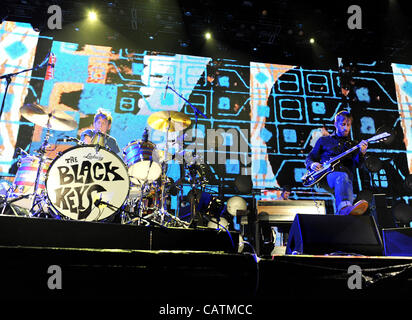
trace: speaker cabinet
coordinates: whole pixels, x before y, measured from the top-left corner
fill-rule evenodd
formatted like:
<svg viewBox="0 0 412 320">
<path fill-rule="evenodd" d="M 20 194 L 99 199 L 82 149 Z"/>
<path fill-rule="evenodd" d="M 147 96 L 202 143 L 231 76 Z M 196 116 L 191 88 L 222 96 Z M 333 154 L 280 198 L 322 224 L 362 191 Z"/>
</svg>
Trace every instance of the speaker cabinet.
<svg viewBox="0 0 412 320">
<path fill-rule="evenodd" d="M 349 216 L 327 215 L 319 215 L 297 214 L 291 226 L 286 250 L 286 254 L 354 254 L 376 256 L 381 256 L 383 252 L 382 240 L 374 219 L 372 216 Z"/>
<path fill-rule="evenodd" d="M 371 208 L 371 213 L 375 220 L 379 230 L 381 232 L 383 228 L 395 228 L 396 226 L 392 213 L 388 208 L 387 200 L 385 194 L 374 194 L 373 196 Z"/>
</svg>

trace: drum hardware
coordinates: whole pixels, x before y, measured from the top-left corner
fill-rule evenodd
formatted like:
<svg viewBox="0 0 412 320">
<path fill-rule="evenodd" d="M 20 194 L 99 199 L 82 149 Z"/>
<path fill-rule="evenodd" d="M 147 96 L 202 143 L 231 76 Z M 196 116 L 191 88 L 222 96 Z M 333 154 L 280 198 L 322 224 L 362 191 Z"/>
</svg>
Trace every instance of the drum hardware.
<svg viewBox="0 0 412 320">
<path fill-rule="evenodd" d="M 191 107 L 195 115 L 195 127 L 194 125 L 195 133 L 194 137 L 195 139 L 195 157 L 197 160 L 197 152 L 198 148 L 197 141 L 197 130 L 198 118 L 200 114 L 203 118 L 207 119 L 207 117 L 199 110 L 195 107 L 185 98 L 174 89 L 167 84 L 165 89 L 169 89 L 171 90 Z M 196 209 L 196 206 L 194 206 L 194 212 L 192 212 L 193 220 L 192 226 L 196 228 L 198 220 L 202 217 L 199 217 L 199 214 Z"/>
<path fill-rule="evenodd" d="M 4 199 L 1 200 L 2 210 L 0 214 L 3 215 L 5 211 L 7 205 L 9 205 L 13 203 L 29 197 L 32 196 L 31 194 L 23 195 L 17 197 L 10 200 L 8 200 L 10 197 L 9 191 L 4 198 Z"/>
<path fill-rule="evenodd" d="M 179 217 L 186 220 L 189 219 L 189 225 L 192 227 L 205 227 L 213 223 L 219 226 L 220 220 L 225 221 L 223 217 L 226 211 L 226 207 L 224 204 L 224 200 L 220 198 L 220 197 L 206 191 L 206 188 L 193 188 L 183 200 L 181 203 L 182 209 L 180 213 Z M 191 214 L 190 216 L 187 214 L 188 210 Z M 197 216 L 193 214 L 194 211 L 197 215 Z"/>
<path fill-rule="evenodd" d="M 105 147 L 106 145 L 107 136 L 106 134 L 101 132 L 97 130 L 93 130 L 93 136 L 90 143 L 91 144 L 102 147 Z"/>
<path fill-rule="evenodd" d="M 147 225 L 147 220 L 143 216 L 149 212 L 149 210 L 154 210 L 155 203 L 149 204 L 149 199 L 155 199 L 154 202 L 156 202 L 157 187 L 155 183 L 145 183 L 140 185 L 131 186 L 128 199 L 126 200 L 125 207 L 129 207 L 129 210 L 123 210 L 122 213 L 124 214 L 122 218 L 123 223 L 131 223 L 140 225 L 144 221 Z"/>
<path fill-rule="evenodd" d="M 192 187 L 190 201 L 190 205 L 192 217 L 190 225 L 191 227 L 196 228 L 199 224 L 200 226 L 204 225 L 203 213 L 198 207 L 199 203 L 201 200 L 200 196 L 204 193 L 207 182 L 205 175 L 204 169 L 202 165 L 196 164 L 199 157 L 195 156 L 188 164 L 184 159 L 183 165 L 184 175 L 186 179 Z M 200 192 L 192 192 L 195 190 L 200 190 Z"/>
<path fill-rule="evenodd" d="M 147 217 L 146 218 L 159 222 L 162 225 L 168 225 L 170 224 L 183 227 L 189 227 L 186 222 L 181 220 L 175 215 L 170 214 L 165 207 L 166 194 L 167 172 L 167 166 L 169 151 L 169 132 L 179 131 L 188 127 L 192 123 L 189 117 L 183 113 L 175 111 L 160 111 L 150 116 L 148 120 L 148 125 L 154 129 L 166 132 L 166 138 L 165 157 L 161 164 L 161 186 L 160 207 Z"/>
<path fill-rule="evenodd" d="M 43 164 L 45 161 L 46 148 L 47 148 L 50 136 L 51 121 L 53 114 L 49 112 L 46 127 L 46 134 L 44 138 L 43 142 L 40 148 L 37 152 L 39 155 L 39 159 L 40 159 L 34 186 L 34 197 L 32 207 L 30 210 L 31 216 L 38 216 L 43 213 L 43 209 L 42 204 L 45 199 L 38 194 L 40 174 L 43 169 Z M 37 210 L 34 208 L 37 207 Z"/>
<path fill-rule="evenodd" d="M 94 206 L 98 208 L 102 205 L 106 207 L 110 208 L 115 212 L 122 208 L 123 206 L 123 205 L 119 207 L 115 206 L 108 202 L 102 200 L 102 194 L 100 194 L 100 198 L 94 201 Z M 101 214 L 102 216 L 103 211 L 101 211 L 95 220 L 100 220 Z"/>
<path fill-rule="evenodd" d="M 46 128 L 46 135 L 39 150 L 36 150 L 37 156 L 31 156 L 19 148 L 18 151 L 20 156 L 22 154 L 26 156 L 19 160 L 19 168 L 14 181 L 15 192 L 24 194 L 10 200 L 9 201 L 10 195 L 6 195 L 5 203 L 10 203 L 19 201 L 30 197 L 30 207 L 29 212 L 31 217 L 43 215 L 47 211 L 42 207 L 46 204 L 45 197 L 40 187 L 42 172 L 47 171 L 46 160 L 46 150 L 50 136 L 51 123 L 51 119 L 53 119 L 54 114 L 53 112 L 47 113 L 45 107 L 35 104 L 29 104 L 23 106 L 20 110 L 22 115 L 29 120 Z M 31 170 L 37 164 L 36 175 L 33 182 L 31 175 L 30 176 Z M 29 193 L 25 194 L 23 193 L 28 192 L 26 185 L 33 186 L 33 188 Z M 23 163 L 28 166 L 23 168 L 19 176 L 19 171 Z M 54 126 L 59 122 L 53 120 Z M 26 172 L 23 170 L 29 170 Z"/>
<path fill-rule="evenodd" d="M 23 105 L 20 109 L 20 112 L 22 116 L 31 122 L 42 127 L 46 128 L 46 133 L 41 146 L 36 152 L 37 156 L 33 157 L 25 153 L 25 154 L 29 161 L 34 161 L 35 164 L 38 159 L 38 164 L 36 176 L 34 180 L 34 186 L 31 194 L 26 195 L 28 197 L 33 196 L 31 207 L 29 211 L 31 216 L 39 216 L 45 213 L 43 206 L 48 203 L 44 194 L 38 192 L 43 190 L 40 186 L 40 179 L 43 171 L 48 169 L 44 167 L 47 163 L 46 159 L 46 149 L 49 144 L 49 138 L 52 136 L 49 130 L 66 131 L 74 130 L 77 126 L 77 122 L 70 116 L 64 112 L 56 110 L 48 111 L 46 106 L 42 106 L 37 103 Z M 20 200 L 26 197 L 22 197 L 18 199 L 12 199 L 15 201 Z M 18 186 L 20 182 L 16 182 Z"/>
</svg>

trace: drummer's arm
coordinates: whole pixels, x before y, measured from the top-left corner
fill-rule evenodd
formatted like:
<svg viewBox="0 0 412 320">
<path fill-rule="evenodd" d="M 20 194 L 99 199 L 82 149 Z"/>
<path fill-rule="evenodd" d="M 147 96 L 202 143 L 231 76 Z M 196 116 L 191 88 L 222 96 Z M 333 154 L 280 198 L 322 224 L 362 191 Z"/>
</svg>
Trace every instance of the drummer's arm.
<svg viewBox="0 0 412 320">
<path fill-rule="evenodd" d="M 91 144 L 92 137 L 88 135 L 83 135 L 81 139 L 81 141 L 85 144 Z"/>
</svg>

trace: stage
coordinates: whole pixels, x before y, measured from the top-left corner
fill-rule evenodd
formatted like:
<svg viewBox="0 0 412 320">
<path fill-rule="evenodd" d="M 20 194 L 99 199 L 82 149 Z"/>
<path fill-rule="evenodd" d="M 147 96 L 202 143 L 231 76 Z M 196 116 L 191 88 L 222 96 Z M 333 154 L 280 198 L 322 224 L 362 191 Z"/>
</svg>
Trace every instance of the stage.
<svg viewBox="0 0 412 320">
<path fill-rule="evenodd" d="M 412 257 L 400 256 L 370 256 L 278 255 L 263 259 L 257 256 L 245 246 L 243 251 L 239 252 L 239 232 L 225 232 L 204 228 L 190 229 L 145 227 L 99 223 L 10 216 L 2 215 L 0 219 L 0 236 L 2 300 L 58 301 L 85 300 L 133 301 L 151 306 L 154 313 L 161 306 L 168 303 L 174 305 L 215 303 L 220 304 L 239 303 L 263 310 L 274 301 L 294 302 L 301 301 L 360 301 L 383 300 L 393 303 L 397 301 L 411 299 L 412 279 Z M 351 266 L 358 266 L 362 272 L 361 281 L 356 288 L 350 289 Z"/>
</svg>

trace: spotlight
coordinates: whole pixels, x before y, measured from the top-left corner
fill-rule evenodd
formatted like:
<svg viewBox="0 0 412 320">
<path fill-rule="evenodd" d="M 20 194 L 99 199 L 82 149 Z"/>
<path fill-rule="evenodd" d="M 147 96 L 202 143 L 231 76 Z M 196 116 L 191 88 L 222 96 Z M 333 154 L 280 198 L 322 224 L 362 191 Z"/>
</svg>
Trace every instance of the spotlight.
<svg viewBox="0 0 412 320">
<path fill-rule="evenodd" d="M 238 196 L 234 196 L 230 198 L 227 203 L 227 210 L 232 216 L 236 216 L 238 210 L 244 211 L 247 210 L 247 202 L 242 198 Z"/>
<path fill-rule="evenodd" d="M 212 38 L 212 34 L 210 32 L 206 32 L 205 34 L 205 38 L 208 40 Z"/>
<path fill-rule="evenodd" d="M 310 38 L 309 42 L 312 44 L 316 43 L 315 42 L 315 39 L 314 38 Z"/>
<path fill-rule="evenodd" d="M 94 21 L 97 20 L 97 13 L 94 11 L 89 11 L 88 14 L 88 18 L 90 21 Z"/>
</svg>

